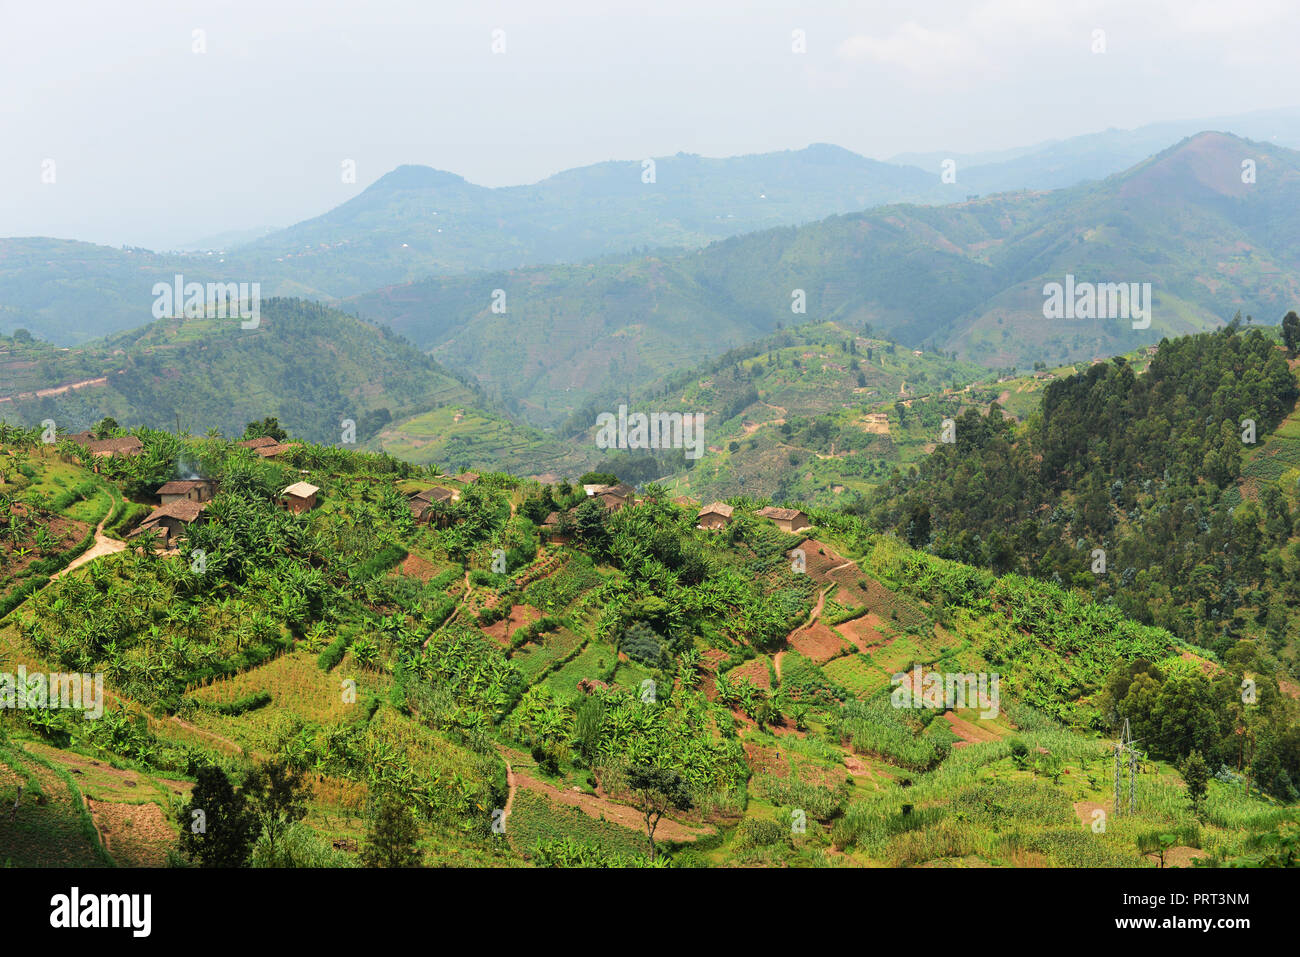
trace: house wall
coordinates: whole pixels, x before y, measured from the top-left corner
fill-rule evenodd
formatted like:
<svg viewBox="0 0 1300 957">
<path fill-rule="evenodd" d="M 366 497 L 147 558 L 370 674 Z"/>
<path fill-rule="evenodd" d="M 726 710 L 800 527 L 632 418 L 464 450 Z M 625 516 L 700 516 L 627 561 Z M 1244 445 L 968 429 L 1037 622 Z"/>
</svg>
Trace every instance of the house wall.
<svg viewBox="0 0 1300 957">
<path fill-rule="evenodd" d="M 314 494 L 308 498 L 304 499 L 287 495 L 282 497 L 282 507 L 296 514 L 300 514 L 310 510 L 315 507 L 316 501 L 316 497 Z"/>
<path fill-rule="evenodd" d="M 811 527 L 809 522 L 801 518 L 794 519 L 775 519 L 774 521 L 778 528 L 784 532 L 793 532 L 804 528 Z"/>
<path fill-rule="evenodd" d="M 162 495 L 160 497 L 161 504 L 165 505 L 175 501 L 187 499 L 200 503 L 209 500 L 211 496 L 206 486 L 202 486 L 193 488 L 184 493 L 177 493 Z"/>
</svg>

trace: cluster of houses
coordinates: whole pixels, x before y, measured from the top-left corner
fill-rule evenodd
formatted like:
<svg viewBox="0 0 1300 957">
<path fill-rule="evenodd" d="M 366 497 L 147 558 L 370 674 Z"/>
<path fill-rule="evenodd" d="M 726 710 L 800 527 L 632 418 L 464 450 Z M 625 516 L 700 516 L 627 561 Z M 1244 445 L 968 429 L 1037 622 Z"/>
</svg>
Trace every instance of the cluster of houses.
<svg viewBox="0 0 1300 957">
<path fill-rule="evenodd" d="M 160 503 L 130 534 L 128 538 L 155 536 L 164 547 L 171 547 L 179 536 L 189 527 L 204 520 L 207 507 L 217 490 L 216 480 L 199 478 L 168 481 L 155 491 Z M 299 515 L 316 507 L 319 488 L 303 479 L 282 489 L 276 503 L 283 509 Z"/>
<path fill-rule="evenodd" d="M 442 486 L 434 486 L 409 494 L 408 500 L 412 516 L 419 524 L 428 524 L 441 514 L 437 506 L 455 504 L 460 498 L 460 491 Z M 462 486 L 467 486 L 478 481 L 480 477 L 478 473 L 466 471 L 451 477 L 451 480 Z"/>
<path fill-rule="evenodd" d="M 208 504 L 216 491 L 216 481 L 205 479 L 170 480 L 155 491 L 161 504 L 148 515 L 128 537 L 154 536 L 167 548 L 191 525 L 201 521 Z"/>
<path fill-rule="evenodd" d="M 613 486 L 595 485 L 583 486 L 588 497 L 600 501 L 606 512 L 612 513 L 636 504 L 635 489 L 624 482 Z M 781 531 L 794 532 L 811 526 L 808 516 L 801 509 L 768 507 L 758 510 L 757 514 L 774 522 Z M 700 507 L 697 513 L 697 528 L 717 531 L 729 525 L 734 515 L 734 507 L 719 501 Z M 559 512 L 551 512 L 541 525 L 541 529 L 552 542 L 562 543 L 568 540 L 561 530 L 562 519 Z M 696 503 L 684 497 L 679 497 L 673 500 L 675 504 L 684 507 L 694 507 Z M 571 515 L 577 510 L 576 506 L 567 511 Z"/>
<path fill-rule="evenodd" d="M 769 519 L 783 532 L 792 533 L 811 526 L 811 522 L 803 511 L 798 509 L 767 506 L 755 512 L 761 517 Z M 734 515 L 734 508 L 722 502 L 714 502 L 702 507 L 697 514 L 697 527 L 702 529 L 719 530 L 729 525 Z"/>
<path fill-rule="evenodd" d="M 137 455 L 143 453 L 143 444 L 137 436 L 127 436 L 119 438 L 97 439 L 95 433 L 90 430 L 66 435 L 67 440 L 82 446 L 96 458 Z M 249 449 L 262 458 L 273 458 L 296 446 L 300 443 L 282 443 L 271 437 L 260 437 L 254 439 L 237 442 L 237 446 Z"/>
<path fill-rule="evenodd" d="M 608 514 L 636 504 L 635 489 L 626 483 L 619 483 L 615 485 L 590 484 L 582 486 L 588 498 L 598 501 Z M 561 530 L 561 517 L 559 512 L 551 512 L 541 525 L 541 529 L 551 541 L 564 544 L 568 539 Z M 575 514 L 578 506 L 568 509 L 569 516 Z"/>
<path fill-rule="evenodd" d="M 133 456 L 143 453 L 143 444 L 137 436 L 128 436 L 120 438 L 97 439 L 94 432 L 84 431 L 67 435 L 68 440 L 86 449 L 96 459 L 117 456 Z"/>
</svg>

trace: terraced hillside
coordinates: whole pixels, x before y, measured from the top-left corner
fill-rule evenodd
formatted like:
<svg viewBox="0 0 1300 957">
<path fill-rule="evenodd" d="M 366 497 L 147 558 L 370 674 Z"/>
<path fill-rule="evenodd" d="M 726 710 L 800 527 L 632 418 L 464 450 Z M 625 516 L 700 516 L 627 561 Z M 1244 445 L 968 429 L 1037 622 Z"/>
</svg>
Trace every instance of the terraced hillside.
<svg viewBox="0 0 1300 957">
<path fill-rule="evenodd" d="M 842 511 L 814 510 L 814 528 L 784 534 L 741 499 L 725 529 L 708 531 L 655 485 L 614 511 L 574 489 L 490 473 L 449 480 L 390 457 L 305 445 L 267 461 L 222 439 L 184 439 L 143 430 L 144 460 L 161 468 L 191 461 L 220 483 L 216 498 L 168 551 L 144 546 L 101 556 L 42 587 L 0 621 L 0 656 L 31 671 L 102 671 L 107 685 L 104 717 L 89 721 L 69 710 L 0 710 L 0 805 L 16 777 L 37 776 L 48 801 L 18 804 L 16 864 L 38 864 L 54 854 L 127 866 L 220 850 L 180 834 L 201 792 L 209 802 L 225 780 L 264 823 L 265 775 L 286 777 L 297 814 L 252 828 L 237 860 L 255 866 L 359 866 L 400 852 L 407 863 L 472 865 L 1153 866 L 1194 860 L 1263 862 L 1298 808 L 1277 770 L 1295 766 L 1297 710 L 1269 656 L 1245 643 L 1228 655 L 1185 644 L 1163 629 L 1135 623 L 1076 588 L 990 573 L 915 551 Z M 1129 717 L 1149 744 L 1138 778 L 1138 812 L 1096 825 L 1096 811 L 1113 810 L 1106 760 L 1115 715 Z M 1000 676 L 984 696 L 933 699 L 919 682 L 930 674 Z M 278 491 L 310 463 L 317 505 L 298 516 L 275 506 Z M 1204 801 L 1189 802 L 1181 774 L 1193 745 L 1214 770 Z M 70 452 L 65 444 L 37 456 L 38 435 L 9 433 L 4 453 L 23 451 L 37 473 Z M 407 496 L 440 483 L 455 494 L 422 524 Z M 99 474 L 128 502 L 144 503 L 143 484 L 112 467 Z M 1243 673 L 1259 682 L 1259 707 L 1248 714 L 1232 707 Z M 670 798 L 651 841 L 644 812 L 653 792 Z M 1251 758 L 1238 757 L 1236 729 L 1248 722 L 1260 746 Z M 569 525 L 547 525 L 548 515 L 573 508 Z"/>
</svg>

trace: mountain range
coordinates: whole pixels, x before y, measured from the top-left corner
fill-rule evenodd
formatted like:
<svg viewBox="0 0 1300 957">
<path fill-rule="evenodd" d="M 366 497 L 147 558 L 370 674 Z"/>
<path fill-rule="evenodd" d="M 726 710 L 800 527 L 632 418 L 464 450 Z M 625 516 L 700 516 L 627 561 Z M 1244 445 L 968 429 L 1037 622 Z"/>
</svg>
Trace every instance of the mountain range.
<svg viewBox="0 0 1300 957">
<path fill-rule="evenodd" d="M 651 380 L 794 324 L 817 320 L 872 327 L 904 345 L 957 352 L 962 358 L 995 368 L 1102 356 L 1223 324 L 1239 311 L 1274 324 L 1299 295 L 1300 229 L 1290 212 L 1300 206 L 1300 152 L 1207 131 L 1105 180 L 1053 191 L 1006 194 L 943 206 L 896 205 L 725 239 L 698 250 L 432 279 L 375 291 L 348 301 L 359 313 L 390 325 L 421 348 L 475 378 L 511 412 L 536 425 L 552 426 L 593 396 L 608 402 Z M 1149 328 L 1127 318 L 1045 319 L 1044 287 L 1069 277 L 1084 283 L 1150 283 L 1152 300 Z"/>
<path fill-rule="evenodd" d="M 136 248 L 113 248 L 48 237 L 0 239 L 0 333 L 23 328 L 48 341 L 69 346 L 150 322 L 153 284 L 182 274 L 192 281 L 257 281 L 264 296 L 294 296 L 329 301 L 424 278 L 586 260 L 663 249 L 698 248 L 717 240 L 773 227 L 798 225 L 891 203 L 948 204 L 995 192 L 1056 189 L 1103 178 L 1128 168 L 1184 136 L 1206 129 L 1223 129 L 1278 145 L 1300 147 L 1300 110 L 1283 110 L 1104 132 L 990 154 L 904 154 L 882 163 L 825 143 L 789 151 L 716 159 L 683 153 L 651 160 L 612 161 L 564 171 L 529 186 L 480 187 L 453 173 L 419 166 L 398 167 L 334 210 L 286 229 L 249 228 L 194 241 L 185 251 L 162 252 Z"/>
</svg>

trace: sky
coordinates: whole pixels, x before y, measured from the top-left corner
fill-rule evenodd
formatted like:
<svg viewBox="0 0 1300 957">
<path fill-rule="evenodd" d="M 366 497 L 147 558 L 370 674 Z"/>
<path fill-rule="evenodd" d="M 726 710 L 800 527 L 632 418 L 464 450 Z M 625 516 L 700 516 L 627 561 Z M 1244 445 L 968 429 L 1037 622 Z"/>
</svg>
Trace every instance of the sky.
<svg viewBox="0 0 1300 957">
<path fill-rule="evenodd" d="M 45 236 L 164 249 L 235 230 L 290 225 L 341 204 L 400 163 L 419 163 L 454 172 L 485 187 L 529 183 L 574 166 L 687 152 L 724 156 L 833 143 L 880 160 L 911 151 L 975 152 L 1020 146 L 1107 129 L 1300 105 L 1300 3 L 1295 0 L 875 0 L 778 3 L 767 0 L 476 0 L 451 4 L 442 0 L 84 0 L 0 1 L 0 236 Z M 343 182 L 343 162 L 355 162 L 356 182 Z"/>
</svg>

